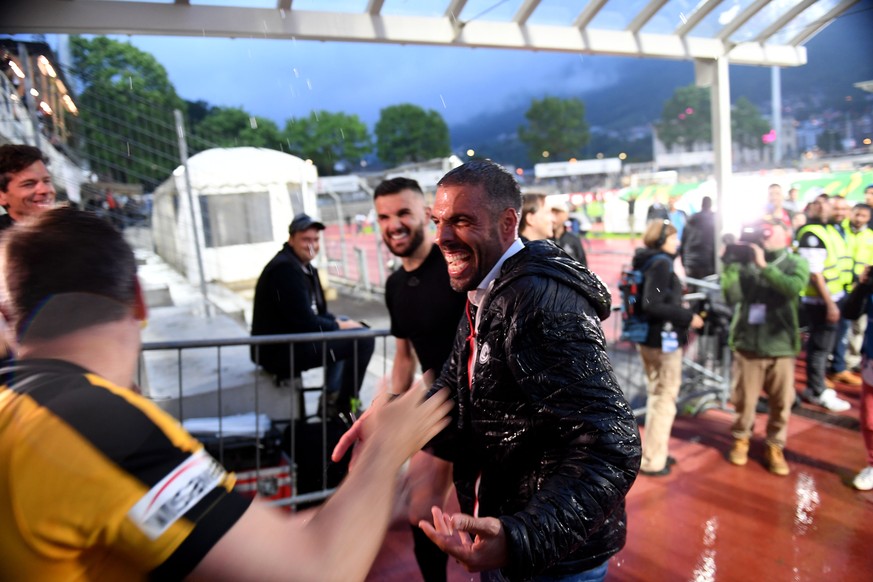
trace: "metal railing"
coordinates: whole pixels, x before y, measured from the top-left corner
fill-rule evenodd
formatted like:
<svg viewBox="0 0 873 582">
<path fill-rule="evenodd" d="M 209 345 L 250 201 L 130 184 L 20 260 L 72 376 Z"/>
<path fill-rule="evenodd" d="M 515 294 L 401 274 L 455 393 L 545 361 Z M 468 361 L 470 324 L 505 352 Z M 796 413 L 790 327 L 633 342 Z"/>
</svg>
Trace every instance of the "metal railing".
<svg viewBox="0 0 873 582">
<path fill-rule="evenodd" d="M 251 412 L 254 425 L 250 441 L 250 464 L 261 493 L 270 498 L 260 485 L 261 475 L 274 469 L 272 454 L 278 446 L 289 467 L 290 495 L 274 496 L 273 504 L 293 507 L 326 498 L 334 491 L 328 484 L 330 443 L 326 410 L 320 410 L 321 490 L 301 493 L 297 485 L 299 443 L 297 424 L 315 421 L 315 415 L 306 413 L 318 395 L 324 395 L 328 346 L 332 340 L 381 338 L 381 347 L 377 344 L 374 356 L 382 355 L 380 376 L 386 376 L 390 365 L 387 344 L 388 330 L 361 329 L 335 332 L 177 341 L 152 342 L 143 344 L 139 378 L 145 394 L 184 423 L 191 418 L 214 417 L 215 427 L 212 435 L 195 434 L 199 439 L 211 441 L 213 454 L 225 465 L 227 450 L 238 444 L 227 427 L 235 414 Z M 708 328 L 692 337 L 683 360 L 683 383 L 677 403 L 684 412 L 695 414 L 712 407 L 726 408 L 730 393 L 730 353 L 726 340 L 726 322 L 719 324 L 707 323 Z M 646 381 L 640 358 L 633 344 L 619 340 L 621 319 L 617 312 L 603 326 L 608 329 L 608 347 L 615 372 L 627 398 L 638 417 L 645 415 Z M 260 370 L 249 358 L 249 348 L 276 344 L 288 346 L 292 379 L 281 382 Z M 302 343 L 320 343 L 322 347 L 322 374 L 311 371 L 307 379 L 295 365 L 294 346 Z M 716 282 L 690 280 L 700 290 L 685 299 L 712 301 L 719 288 Z M 160 392 L 151 386 L 149 368 L 159 367 L 164 379 Z M 380 364 L 371 362 L 370 371 Z M 353 365 L 359 366 L 356 352 Z M 286 436 L 278 439 L 277 431 Z M 194 390 L 199 383 L 201 392 Z"/>
<path fill-rule="evenodd" d="M 316 413 L 307 414 L 307 402 L 319 394 L 325 400 L 327 361 L 331 341 L 352 339 L 355 343 L 353 363 L 357 377 L 358 367 L 358 341 L 368 338 L 382 338 L 381 352 L 378 343 L 374 352 L 385 360 L 387 329 L 362 329 L 330 332 L 143 343 L 138 373 L 138 381 L 143 393 L 185 425 L 195 419 L 200 430 L 192 432 L 227 469 L 237 472 L 238 482 L 251 478 L 253 485 L 246 485 L 275 505 L 293 508 L 330 497 L 334 489 L 328 485 L 328 471 L 334 467 L 329 458 L 333 446 L 328 433 L 329 420 L 326 406 Z M 321 486 L 319 490 L 299 493 L 298 482 L 298 427 L 302 423 L 321 424 Z M 251 362 L 245 363 L 250 346 L 287 345 L 290 359 L 290 379 L 279 381 Z M 303 343 L 320 343 L 322 348 L 321 384 L 307 386 L 294 358 L 294 346 Z M 149 368 L 156 366 L 166 378 L 170 366 L 175 366 L 176 386 L 149 386 Z M 203 377 L 190 382 L 191 372 L 185 366 L 194 367 L 194 373 L 214 377 L 213 389 L 192 393 L 192 384 L 203 384 Z M 246 407 L 251 407 L 245 419 L 254 424 L 241 431 L 232 421 L 241 419 Z M 212 428 L 202 429 L 208 424 L 200 414 L 203 410 L 217 411 Z M 235 458 L 241 468 L 233 467 L 232 451 L 242 451 L 243 459 Z M 234 369 L 232 375 L 226 366 L 229 361 L 237 368 L 247 366 L 246 370 Z M 354 417 L 344 419 L 349 426 Z M 235 352 L 232 357 L 225 356 L 230 350 Z M 166 358 L 167 354 L 175 354 L 174 359 Z M 230 382 L 225 376 L 234 376 Z"/>
</svg>

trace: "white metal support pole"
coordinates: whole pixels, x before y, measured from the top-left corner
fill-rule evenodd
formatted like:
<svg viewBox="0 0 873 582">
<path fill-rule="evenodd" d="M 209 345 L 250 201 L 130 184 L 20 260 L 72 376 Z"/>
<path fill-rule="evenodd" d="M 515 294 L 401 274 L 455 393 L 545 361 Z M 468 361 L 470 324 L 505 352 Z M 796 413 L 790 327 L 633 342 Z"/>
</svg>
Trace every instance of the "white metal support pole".
<svg viewBox="0 0 873 582">
<path fill-rule="evenodd" d="M 728 203 L 732 169 L 731 105 L 730 100 L 729 63 L 727 56 L 712 60 L 695 60 L 696 84 L 710 87 L 714 165 L 714 176 L 716 184 L 716 198 L 713 203 L 717 208 L 715 215 L 716 224 L 715 235 L 715 263 L 717 273 L 721 272 L 720 258 L 724 208 Z"/>
<path fill-rule="evenodd" d="M 782 125 L 782 108 L 781 85 L 781 69 L 777 66 L 771 67 L 771 90 L 772 112 L 772 124 L 775 131 L 776 140 L 773 144 L 774 148 L 774 162 L 777 166 L 781 164 L 783 156 L 784 143 L 784 137 Z"/>
<path fill-rule="evenodd" d="M 201 250 L 199 233 L 197 227 L 196 214 L 194 208 L 194 199 L 191 184 L 188 162 L 188 155 L 186 138 L 183 118 L 180 110 L 174 109 L 174 115 L 176 128 L 178 139 L 180 159 L 184 170 L 184 176 L 190 216 L 192 233 L 195 249 L 200 281 L 200 286 L 204 304 L 204 310 L 207 317 L 211 316 Z"/>
</svg>

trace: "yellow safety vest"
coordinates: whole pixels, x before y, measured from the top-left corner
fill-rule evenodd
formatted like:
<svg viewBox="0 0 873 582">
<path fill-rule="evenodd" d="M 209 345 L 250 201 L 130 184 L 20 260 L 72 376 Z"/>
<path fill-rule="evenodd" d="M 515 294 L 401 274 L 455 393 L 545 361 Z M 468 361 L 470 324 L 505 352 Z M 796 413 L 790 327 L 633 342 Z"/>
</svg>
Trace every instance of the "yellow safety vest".
<svg viewBox="0 0 873 582">
<path fill-rule="evenodd" d="M 843 222 L 843 226 L 847 235 L 847 241 L 848 249 L 853 261 L 853 284 L 860 276 L 866 267 L 873 264 L 873 228 L 865 227 L 857 233 L 852 232 L 848 218 Z"/>
<path fill-rule="evenodd" d="M 851 283 L 853 262 L 848 249 L 846 242 L 834 226 L 829 225 L 811 224 L 802 227 L 797 234 L 797 239 L 800 240 L 804 234 L 808 232 L 816 236 L 824 243 L 827 254 L 824 267 L 822 273 L 831 296 L 835 296 L 844 291 L 845 287 Z M 801 292 L 801 296 L 810 297 L 819 297 L 819 292 L 811 283 Z"/>
</svg>

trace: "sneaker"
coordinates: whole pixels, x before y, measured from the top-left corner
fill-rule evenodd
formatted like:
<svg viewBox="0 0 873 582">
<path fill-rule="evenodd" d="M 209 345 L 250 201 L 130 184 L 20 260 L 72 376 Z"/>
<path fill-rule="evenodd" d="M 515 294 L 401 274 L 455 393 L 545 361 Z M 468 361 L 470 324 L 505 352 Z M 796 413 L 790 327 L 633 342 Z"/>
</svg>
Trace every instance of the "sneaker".
<svg viewBox="0 0 873 582">
<path fill-rule="evenodd" d="M 855 477 L 853 481 L 853 485 L 857 490 L 866 491 L 873 490 L 873 466 L 868 466 L 859 472 Z"/>
<path fill-rule="evenodd" d="M 732 447 L 728 455 L 728 459 L 732 464 L 740 466 L 747 464 L 749 447 L 750 446 L 749 439 L 735 439 Z"/>
<path fill-rule="evenodd" d="M 764 454 L 765 461 L 771 473 L 781 476 L 786 476 L 790 473 L 790 469 L 784 457 L 783 449 L 778 445 L 770 443 L 767 443 Z"/>
<path fill-rule="evenodd" d="M 838 397 L 836 393 L 833 389 L 827 388 L 821 395 L 817 396 L 810 394 L 805 399 L 811 403 L 822 407 L 833 412 L 843 412 L 849 410 L 851 407 L 850 403 Z"/>
<path fill-rule="evenodd" d="M 840 371 L 842 372 L 829 374 L 828 378 L 835 382 L 842 383 L 851 386 L 860 386 L 862 383 L 860 376 L 848 370 Z"/>
</svg>

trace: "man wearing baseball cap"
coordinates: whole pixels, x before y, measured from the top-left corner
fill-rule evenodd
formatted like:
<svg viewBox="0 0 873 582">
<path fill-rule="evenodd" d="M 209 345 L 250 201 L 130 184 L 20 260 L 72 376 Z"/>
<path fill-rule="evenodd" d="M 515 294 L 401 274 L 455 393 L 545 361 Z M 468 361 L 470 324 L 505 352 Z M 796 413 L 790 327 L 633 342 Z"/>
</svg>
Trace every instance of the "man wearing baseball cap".
<svg viewBox="0 0 873 582">
<path fill-rule="evenodd" d="M 289 227 L 289 239 L 261 273 L 256 286 L 253 306 L 252 335 L 268 335 L 325 332 L 363 328 L 362 324 L 356 321 L 339 319 L 328 311 L 318 272 L 312 262 L 318 254 L 320 246 L 320 233 L 326 226 L 307 215 L 302 213 L 295 216 Z M 374 338 L 332 340 L 326 343 L 320 341 L 294 344 L 294 373 L 326 364 L 326 400 L 329 415 L 334 412 L 350 412 L 351 400 L 359 390 L 374 349 Z M 291 354 L 287 344 L 251 346 L 251 359 L 280 380 L 291 378 Z"/>
</svg>

